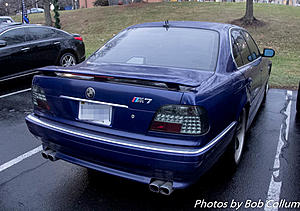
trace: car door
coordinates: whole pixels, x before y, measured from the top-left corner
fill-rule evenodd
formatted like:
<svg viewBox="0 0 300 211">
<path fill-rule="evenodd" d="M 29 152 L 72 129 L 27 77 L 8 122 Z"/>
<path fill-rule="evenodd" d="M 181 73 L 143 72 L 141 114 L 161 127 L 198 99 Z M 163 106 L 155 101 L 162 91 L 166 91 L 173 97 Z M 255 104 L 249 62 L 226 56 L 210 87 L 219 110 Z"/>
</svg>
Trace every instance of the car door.
<svg viewBox="0 0 300 211">
<path fill-rule="evenodd" d="M 16 74 L 18 74 L 24 71 L 31 69 L 30 62 L 30 52 L 29 54 L 30 49 L 25 41 L 25 33 L 24 29 L 20 27 L 21 28 L 16 28 L 8 30 L 4 32 L 0 35 L 0 40 L 3 40 L 7 42 L 7 46 L 0 48 L 1 61 L 0 62 L 1 68 L 0 75 L 1 79 L 3 77 L 10 76 Z"/>
<path fill-rule="evenodd" d="M 259 70 L 259 65 L 260 61 L 257 59 L 252 59 L 255 57 L 252 57 L 250 50 L 246 41 L 244 37 L 239 29 L 235 29 L 231 30 L 232 41 L 233 41 L 232 45 L 234 57 L 236 63 L 239 71 L 244 75 L 248 84 L 248 88 L 250 96 L 251 105 L 255 105 L 253 106 L 254 108 L 257 101 L 258 94 L 261 88 L 261 74 Z"/>
<path fill-rule="evenodd" d="M 256 43 L 252 37 L 249 33 L 243 30 L 242 33 L 249 47 L 251 55 L 253 60 L 257 60 L 258 61 L 253 63 L 256 64 L 256 68 L 260 71 L 261 83 L 261 90 L 263 90 L 266 83 L 269 77 L 269 73 L 268 64 L 263 58 Z"/>
<path fill-rule="evenodd" d="M 60 51 L 61 46 L 60 45 L 60 40 L 61 38 L 57 36 L 57 35 L 53 29 L 45 27 L 28 27 L 26 28 L 26 32 L 27 34 L 26 39 L 30 44 L 32 47 L 32 53 L 34 60 L 35 67 L 41 67 L 49 65 L 54 65 L 56 61 Z"/>
</svg>

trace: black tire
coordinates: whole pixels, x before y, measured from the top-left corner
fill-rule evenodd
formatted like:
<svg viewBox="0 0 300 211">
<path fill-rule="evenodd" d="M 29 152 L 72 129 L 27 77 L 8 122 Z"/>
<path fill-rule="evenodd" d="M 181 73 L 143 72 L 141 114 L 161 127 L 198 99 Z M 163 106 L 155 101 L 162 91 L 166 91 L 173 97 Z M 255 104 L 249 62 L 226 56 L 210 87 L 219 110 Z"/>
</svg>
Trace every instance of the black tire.
<svg viewBox="0 0 300 211">
<path fill-rule="evenodd" d="M 265 86 L 264 95 L 263 102 L 265 102 L 267 97 L 267 94 L 269 89 L 268 80 Z"/>
<path fill-rule="evenodd" d="M 242 157 L 245 141 L 246 127 L 247 117 L 247 113 L 245 108 L 244 108 L 241 113 L 237 124 L 235 133 L 233 138 L 227 149 L 226 153 L 225 154 L 225 158 L 226 164 L 231 170 L 235 170 L 239 163 L 240 163 Z"/>
<path fill-rule="evenodd" d="M 67 67 L 72 66 L 77 64 L 77 60 L 74 54 L 67 52 L 68 53 L 64 53 L 60 58 L 59 61 L 59 65 L 65 67 Z"/>
</svg>

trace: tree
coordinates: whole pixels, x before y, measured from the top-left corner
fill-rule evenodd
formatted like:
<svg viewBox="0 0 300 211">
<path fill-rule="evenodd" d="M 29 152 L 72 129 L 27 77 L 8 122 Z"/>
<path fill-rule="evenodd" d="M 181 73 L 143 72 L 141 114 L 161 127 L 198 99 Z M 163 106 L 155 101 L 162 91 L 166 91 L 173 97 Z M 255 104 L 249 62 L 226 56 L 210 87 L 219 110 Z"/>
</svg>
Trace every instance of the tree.
<svg viewBox="0 0 300 211">
<path fill-rule="evenodd" d="M 257 19 L 254 17 L 253 10 L 253 0 L 246 0 L 246 10 L 245 14 L 242 18 L 235 20 L 231 21 L 232 24 L 246 26 L 252 25 L 253 26 L 258 26 L 260 27 L 265 25 L 265 22 Z"/>
<path fill-rule="evenodd" d="M 252 24 L 254 20 L 256 20 L 253 14 L 253 0 L 247 0 L 246 3 L 246 11 L 245 16 L 241 19 L 243 19 L 244 24 L 249 25 L 251 25 Z"/>
<path fill-rule="evenodd" d="M 50 10 L 50 0 L 43 0 L 44 6 L 45 23 L 45 25 L 50 26 L 52 26 L 52 20 Z"/>
</svg>

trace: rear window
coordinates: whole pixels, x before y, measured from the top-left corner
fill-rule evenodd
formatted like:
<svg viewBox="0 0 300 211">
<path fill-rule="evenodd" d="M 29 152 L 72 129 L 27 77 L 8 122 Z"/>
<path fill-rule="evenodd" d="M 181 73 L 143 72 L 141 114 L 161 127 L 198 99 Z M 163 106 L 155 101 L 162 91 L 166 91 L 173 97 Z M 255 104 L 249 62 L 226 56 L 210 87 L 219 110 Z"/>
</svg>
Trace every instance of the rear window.
<svg viewBox="0 0 300 211">
<path fill-rule="evenodd" d="M 172 67 L 194 69 L 209 71 L 215 71 L 219 45 L 219 36 L 218 32 L 210 30 L 186 28 L 147 27 L 149 28 L 133 28 L 120 33 L 88 59 L 88 63 L 95 63 L 99 64 L 104 63 L 131 64 L 137 65 L 156 66 Z"/>
</svg>

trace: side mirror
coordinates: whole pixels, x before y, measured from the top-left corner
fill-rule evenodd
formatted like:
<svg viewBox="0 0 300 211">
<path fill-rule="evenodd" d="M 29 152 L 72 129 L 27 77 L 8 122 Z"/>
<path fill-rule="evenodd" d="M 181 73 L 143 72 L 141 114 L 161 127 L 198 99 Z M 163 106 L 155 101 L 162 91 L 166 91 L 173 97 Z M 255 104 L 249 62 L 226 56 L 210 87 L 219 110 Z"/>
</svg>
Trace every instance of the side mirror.
<svg viewBox="0 0 300 211">
<path fill-rule="evenodd" d="M 7 46 L 7 42 L 3 40 L 0 40 L 0 48 L 3 47 Z"/>
<path fill-rule="evenodd" d="M 265 57 L 273 57 L 275 55 L 275 51 L 273 49 L 265 48 L 264 47 L 263 54 L 262 56 Z"/>
</svg>

